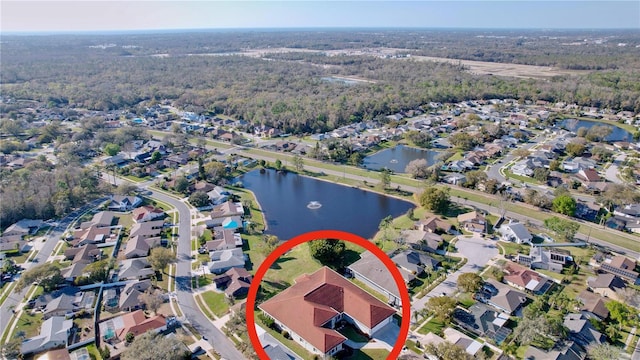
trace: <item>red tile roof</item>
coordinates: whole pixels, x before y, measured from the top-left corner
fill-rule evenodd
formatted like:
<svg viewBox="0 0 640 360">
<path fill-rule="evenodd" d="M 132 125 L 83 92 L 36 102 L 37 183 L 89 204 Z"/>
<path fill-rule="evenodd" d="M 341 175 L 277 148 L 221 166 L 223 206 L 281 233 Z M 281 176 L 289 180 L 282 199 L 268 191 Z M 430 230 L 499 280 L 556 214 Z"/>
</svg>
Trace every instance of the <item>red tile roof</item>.
<svg viewBox="0 0 640 360">
<path fill-rule="evenodd" d="M 326 353 L 347 339 L 335 330 L 321 327 L 340 313 L 344 313 L 371 329 L 395 313 L 396 311 L 370 294 L 355 285 L 327 267 L 323 267 L 314 273 L 300 276 L 294 285 L 260 305 L 259 308 L 288 327 L 318 349 Z"/>
<path fill-rule="evenodd" d="M 136 336 L 143 334 L 148 331 L 160 328 L 166 325 L 166 320 L 162 315 L 157 315 L 151 318 L 146 318 L 142 310 L 138 310 L 133 312 L 122 315 L 122 319 L 124 326 L 123 328 L 117 330 L 117 337 L 123 340 L 127 333 L 132 332 Z"/>
</svg>

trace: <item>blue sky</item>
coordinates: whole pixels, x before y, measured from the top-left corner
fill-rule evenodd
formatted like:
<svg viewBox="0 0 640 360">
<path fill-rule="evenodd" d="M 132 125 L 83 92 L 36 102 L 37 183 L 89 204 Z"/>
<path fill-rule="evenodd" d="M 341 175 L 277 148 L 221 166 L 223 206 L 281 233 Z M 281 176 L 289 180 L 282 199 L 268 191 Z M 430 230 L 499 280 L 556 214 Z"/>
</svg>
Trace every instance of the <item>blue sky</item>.
<svg viewBox="0 0 640 360">
<path fill-rule="evenodd" d="M 610 1 L 522 1 L 518 0 L 504 1 L 325 1 L 94 1 L 34 1 L 28 0 L 12 1 L 2 0 L 0 4 L 0 30 L 5 31 L 78 31 L 176 29 L 331 27 L 416 27 L 439 28 L 584 28 L 589 29 L 612 28 L 631 28 L 640 29 L 640 0 Z"/>
</svg>

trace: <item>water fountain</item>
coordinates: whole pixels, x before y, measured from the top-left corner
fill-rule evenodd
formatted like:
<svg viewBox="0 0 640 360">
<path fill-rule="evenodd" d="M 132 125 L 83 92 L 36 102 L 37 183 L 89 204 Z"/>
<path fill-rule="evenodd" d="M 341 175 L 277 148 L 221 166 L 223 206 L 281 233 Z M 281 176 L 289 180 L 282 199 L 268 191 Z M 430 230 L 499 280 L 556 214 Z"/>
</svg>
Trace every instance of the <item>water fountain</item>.
<svg viewBox="0 0 640 360">
<path fill-rule="evenodd" d="M 322 207 L 322 204 L 320 202 L 316 201 L 310 201 L 306 208 L 308 208 L 312 210 L 318 209 Z"/>
</svg>

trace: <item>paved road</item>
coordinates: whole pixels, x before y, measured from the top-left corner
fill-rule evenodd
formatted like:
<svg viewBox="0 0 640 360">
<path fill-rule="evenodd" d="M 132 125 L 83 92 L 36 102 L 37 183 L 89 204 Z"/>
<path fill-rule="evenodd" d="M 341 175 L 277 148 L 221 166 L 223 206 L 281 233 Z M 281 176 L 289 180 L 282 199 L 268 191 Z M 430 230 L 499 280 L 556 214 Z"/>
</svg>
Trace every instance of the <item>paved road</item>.
<svg viewBox="0 0 640 360">
<path fill-rule="evenodd" d="M 179 213 L 179 228 L 178 232 L 179 238 L 177 249 L 176 279 L 176 291 L 177 299 L 184 316 L 183 321 L 190 323 L 213 347 L 223 358 L 231 360 L 241 360 L 246 358 L 237 350 L 232 342 L 217 328 L 211 323 L 208 319 L 198 308 L 194 299 L 191 286 L 191 213 L 188 207 L 181 201 L 157 191 L 153 191 L 151 197 L 174 206 Z"/>
<path fill-rule="evenodd" d="M 62 235 L 70 224 L 79 216 L 91 209 L 96 207 L 101 203 L 107 200 L 107 198 L 100 198 L 73 212 L 58 222 L 56 226 L 49 231 L 46 236 L 46 241 L 39 247 L 39 253 L 35 256 L 34 261 L 23 264 L 24 269 L 28 269 L 33 266 L 44 263 L 48 260 L 57 244 L 60 240 Z M 19 303 L 23 301 L 29 288 L 27 288 L 18 293 L 14 292 L 10 294 L 0 308 L 0 329 L 7 329 L 12 315 L 12 311 Z"/>
<path fill-rule="evenodd" d="M 459 236 L 456 245 L 459 253 L 468 259 L 467 263 L 459 269 L 451 274 L 449 274 L 447 278 L 421 299 L 415 299 L 412 304 L 412 311 L 423 309 L 429 298 L 444 295 L 452 295 L 457 289 L 457 278 L 463 273 L 471 272 L 476 273 L 493 258 L 498 255 L 498 250 L 494 241 L 484 239 L 478 236 Z M 457 254 L 451 254 L 454 256 Z"/>
</svg>

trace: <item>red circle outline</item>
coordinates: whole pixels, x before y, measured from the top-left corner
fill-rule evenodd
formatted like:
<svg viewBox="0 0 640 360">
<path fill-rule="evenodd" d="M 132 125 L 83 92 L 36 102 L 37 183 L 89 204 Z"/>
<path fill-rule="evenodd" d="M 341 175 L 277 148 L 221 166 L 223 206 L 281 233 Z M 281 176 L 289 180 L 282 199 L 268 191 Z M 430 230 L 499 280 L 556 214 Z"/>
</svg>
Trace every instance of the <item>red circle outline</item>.
<svg viewBox="0 0 640 360">
<path fill-rule="evenodd" d="M 256 271 L 250 286 L 246 302 L 246 319 L 248 334 L 255 351 L 261 360 L 269 360 L 268 356 L 262 347 L 255 326 L 254 309 L 256 301 L 257 293 L 260 284 L 267 271 L 276 260 L 286 252 L 298 245 L 311 241 L 321 239 L 338 239 L 353 243 L 363 247 L 371 252 L 382 261 L 385 266 L 391 273 L 399 291 L 402 307 L 402 320 L 398 338 L 392 350 L 386 360 L 394 360 L 398 358 L 408 336 L 411 314 L 410 297 L 401 274 L 397 267 L 390 258 L 372 242 L 354 234 L 348 232 L 333 230 L 320 230 L 305 233 L 291 239 L 278 246 L 273 252 L 269 254 Z"/>
</svg>

